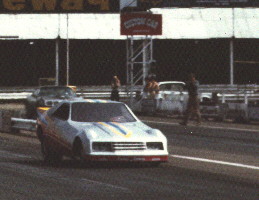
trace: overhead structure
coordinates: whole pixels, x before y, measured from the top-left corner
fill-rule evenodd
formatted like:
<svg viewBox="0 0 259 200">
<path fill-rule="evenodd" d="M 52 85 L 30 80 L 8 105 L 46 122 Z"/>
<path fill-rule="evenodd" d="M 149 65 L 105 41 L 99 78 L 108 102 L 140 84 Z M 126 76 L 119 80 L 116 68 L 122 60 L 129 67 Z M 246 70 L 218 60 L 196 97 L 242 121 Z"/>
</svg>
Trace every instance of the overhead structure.
<svg viewBox="0 0 259 200">
<path fill-rule="evenodd" d="M 127 35 L 127 40 L 126 44 L 127 52 L 127 68 L 126 72 L 127 82 L 127 91 L 129 91 L 130 99 L 130 106 L 134 105 L 133 104 L 133 89 L 135 85 L 139 83 L 144 86 L 145 82 L 145 77 L 147 77 L 150 71 L 151 65 L 155 62 L 153 58 L 153 40 L 152 36 L 157 35 L 162 35 L 162 15 L 158 14 L 154 14 L 146 12 L 136 13 L 121 13 L 121 35 Z"/>
<path fill-rule="evenodd" d="M 126 73 L 126 81 L 127 81 L 126 85 L 130 98 L 130 104 L 132 107 L 133 103 L 133 89 L 136 84 L 145 85 L 145 77 L 147 77 L 150 71 L 151 66 L 155 61 L 153 58 L 153 40 L 151 36 L 146 36 L 143 40 L 142 38 L 141 43 L 135 44 L 137 38 L 133 36 L 129 36 L 126 41 L 127 57 L 126 66 L 127 64 Z"/>
<path fill-rule="evenodd" d="M 56 39 L 56 71 L 58 74 L 59 60 L 59 46 L 58 39 L 67 39 L 67 73 L 69 72 L 69 39 L 127 39 L 127 85 L 133 86 L 140 81 L 144 82 L 144 78 L 147 74 L 153 61 L 153 39 L 197 39 L 228 38 L 230 41 L 230 84 L 234 84 L 234 42 L 235 38 L 259 38 L 258 28 L 259 12 L 259 0 L 253 0 L 183 0 L 88 0 L 0 0 L 0 39 L 4 40 L 45 39 Z M 160 27 L 162 32 L 162 27 L 156 25 L 155 19 L 146 19 L 147 16 L 156 16 L 146 10 L 152 9 L 153 13 L 160 14 L 163 19 L 163 34 L 153 33 L 152 30 L 160 30 L 153 27 Z M 140 40 L 143 42 L 135 49 L 136 40 Z M 134 59 L 136 55 L 142 56 L 142 60 Z M 119 31 L 120 16 L 123 23 Z M 128 11 L 137 11 L 133 16 Z M 147 15 L 141 17 L 139 13 Z M 56 80 L 60 76 L 56 73 Z M 96 27 L 90 30 L 89 27 Z M 69 80 L 69 73 L 66 78 Z"/>
</svg>

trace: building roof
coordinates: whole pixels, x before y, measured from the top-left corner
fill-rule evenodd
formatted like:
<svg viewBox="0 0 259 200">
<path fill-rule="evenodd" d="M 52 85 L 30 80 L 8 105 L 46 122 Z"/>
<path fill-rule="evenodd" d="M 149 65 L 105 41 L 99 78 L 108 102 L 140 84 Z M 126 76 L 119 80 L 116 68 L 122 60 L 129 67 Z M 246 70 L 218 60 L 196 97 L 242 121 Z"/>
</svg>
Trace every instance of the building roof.
<svg viewBox="0 0 259 200">
<path fill-rule="evenodd" d="M 72 39 L 113 39 L 117 40 L 126 39 L 126 36 L 120 36 L 120 14 L 0 14 L 0 39 L 54 39 L 59 36 L 63 39 L 69 38 Z M 163 36 L 153 36 L 154 39 L 199 39 L 222 38 L 230 38 L 234 36 L 236 38 L 259 38 L 259 8 L 175 8 L 166 8 L 162 9 L 152 9 L 152 12 L 158 14 L 162 14 L 163 18 Z"/>
</svg>

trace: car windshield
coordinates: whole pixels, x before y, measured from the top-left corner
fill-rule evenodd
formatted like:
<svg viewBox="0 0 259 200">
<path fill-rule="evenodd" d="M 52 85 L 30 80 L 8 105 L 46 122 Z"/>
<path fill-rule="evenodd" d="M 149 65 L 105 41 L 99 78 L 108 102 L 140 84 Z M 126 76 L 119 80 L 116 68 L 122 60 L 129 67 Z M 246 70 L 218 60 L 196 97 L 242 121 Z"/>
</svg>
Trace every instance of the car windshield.
<svg viewBox="0 0 259 200">
<path fill-rule="evenodd" d="M 132 116 L 132 115 L 124 104 L 118 103 L 88 103 L 81 102 L 77 103 L 72 103 L 71 121 L 84 122 L 133 122 L 137 120 Z"/>
<path fill-rule="evenodd" d="M 184 89 L 184 85 L 180 83 L 170 83 L 166 84 L 162 84 L 159 86 L 161 91 L 183 91 Z"/>
<path fill-rule="evenodd" d="M 76 95 L 72 90 L 71 88 L 65 87 L 46 87 L 44 88 L 40 88 L 39 96 L 43 96 L 56 97 L 75 97 Z"/>
</svg>

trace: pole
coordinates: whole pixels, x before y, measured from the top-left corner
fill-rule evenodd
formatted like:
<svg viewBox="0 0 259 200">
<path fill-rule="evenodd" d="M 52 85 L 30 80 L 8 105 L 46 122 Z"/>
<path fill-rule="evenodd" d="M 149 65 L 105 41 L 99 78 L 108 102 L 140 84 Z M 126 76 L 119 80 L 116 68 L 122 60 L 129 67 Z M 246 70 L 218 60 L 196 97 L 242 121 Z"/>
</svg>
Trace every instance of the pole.
<svg viewBox="0 0 259 200">
<path fill-rule="evenodd" d="M 235 32 L 234 17 L 235 19 L 234 12 L 234 8 L 232 8 L 232 37 L 230 41 L 230 84 L 233 85 L 234 83 L 234 42 Z"/>
<path fill-rule="evenodd" d="M 133 81 L 134 83 L 133 77 L 133 73 L 134 65 L 133 61 L 134 62 L 133 58 L 134 52 L 133 53 L 133 48 L 134 42 L 133 44 L 134 40 L 133 42 L 133 36 L 131 36 L 130 45 L 131 46 L 130 49 L 131 58 L 130 73 L 130 106 L 132 109 L 133 103 Z"/>
<path fill-rule="evenodd" d="M 127 35 L 126 46 L 126 53 L 127 57 L 126 66 L 126 82 L 127 88 L 128 90 L 129 82 L 129 67 L 130 61 L 129 60 L 130 58 L 129 51 L 130 53 L 129 48 L 129 38 Z"/>
<path fill-rule="evenodd" d="M 67 57 L 66 62 L 67 60 L 66 65 L 67 68 L 66 73 L 66 85 L 69 85 L 69 33 L 68 35 L 69 29 L 69 17 L 67 13 L 67 35 L 66 50 L 66 59 Z"/>
<path fill-rule="evenodd" d="M 59 84 L 59 37 L 58 37 L 55 42 L 55 45 L 56 49 L 55 47 L 56 62 L 56 70 L 55 85 L 58 86 Z"/>
<path fill-rule="evenodd" d="M 146 36 L 144 40 L 143 41 L 143 79 L 142 77 L 143 81 L 142 80 L 143 87 L 146 83 L 145 78 L 147 77 L 149 72 L 151 62 L 150 64 L 150 57 L 151 55 L 149 53 L 150 48 L 148 43 L 149 43 L 147 36 Z"/>
<path fill-rule="evenodd" d="M 234 44 L 233 37 L 230 41 L 230 84 L 233 85 L 234 83 L 234 46 L 233 42 Z"/>
</svg>

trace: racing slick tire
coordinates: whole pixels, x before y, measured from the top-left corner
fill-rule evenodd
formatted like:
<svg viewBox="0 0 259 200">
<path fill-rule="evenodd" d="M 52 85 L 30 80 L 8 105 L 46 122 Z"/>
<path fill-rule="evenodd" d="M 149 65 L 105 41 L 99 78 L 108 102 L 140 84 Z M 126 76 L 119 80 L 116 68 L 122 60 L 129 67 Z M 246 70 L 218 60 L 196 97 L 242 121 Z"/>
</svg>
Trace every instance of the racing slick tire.
<svg viewBox="0 0 259 200">
<path fill-rule="evenodd" d="M 62 159 L 62 155 L 56 152 L 55 152 L 47 145 L 46 140 L 47 139 L 42 138 L 41 145 L 41 150 L 43 157 L 45 163 L 51 164 L 55 164 L 59 163 Z"/>
<path fill-rule="evenodd" d="M 76 138 L 76 139 L 73 146 L 73 157 L 74 159 L 79 161 L 83 163 L 84 161 L 84 156 L 83 145 L 80 139 L 78 138 Z"/>
</svg>

